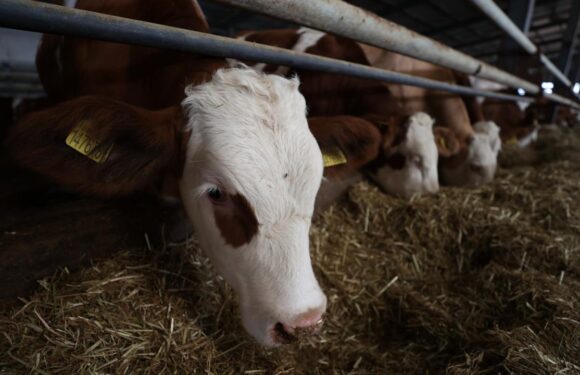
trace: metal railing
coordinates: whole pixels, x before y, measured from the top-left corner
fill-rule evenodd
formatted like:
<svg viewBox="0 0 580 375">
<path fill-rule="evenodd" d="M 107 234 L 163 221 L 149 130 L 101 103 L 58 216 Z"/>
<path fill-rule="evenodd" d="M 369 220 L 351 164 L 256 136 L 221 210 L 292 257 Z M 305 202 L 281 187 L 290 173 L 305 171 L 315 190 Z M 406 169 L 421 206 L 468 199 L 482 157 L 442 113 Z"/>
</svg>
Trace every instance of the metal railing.
<svg viewBox="0 0 580 375">
<path fill-rule="evenodd" d="M 532 55 L 536 55 L 539 51 L 537 47 L 518 27 L 503 11 L 493 0 L 469 0 L 491 19 L 507 34 L 515 41 L 527 52 Z M 572 87 L 572 82 L 567 78 L 565 74 L 558 69 L 543 53 L 539 53 L 539 57 L 542 64 L 559 80 L 566 86 L 571 89 Z"/>
<path fill-rule="evenodd" d="M 501 83 L 516 89 L 521 88 L 533 94 L 537 94 L 541 91 L 539 86 L 497 68 L 438 42 L 360 8 L 340 0 L 326 0 L 322 1 L 304 0 L 216 0 L 223 3 L 282 19 L 352 39 L 361 42 L 392 51 L 481 78 Z"/>
<path fill-rule="evenodd" d="M 27 0 L 1 0 L 0 5 L 0 26 L 32 31 L 66 35 L 166 49 L 200 53 L 211 56 L 228 57 L 239 59 L 347 75 L 405 85 L 410 85 L 449 92 L 461 95 L 479 96 L 518 101 L 533 101 L 534 98 L 503 94 L 479 90 L 385 70 L 339 60 L 322 57 L 198 32 L 108 15 Z M 568 99 L 551 94 L 548 99 L 579 109 L 579 105 Z"/>
</svg>

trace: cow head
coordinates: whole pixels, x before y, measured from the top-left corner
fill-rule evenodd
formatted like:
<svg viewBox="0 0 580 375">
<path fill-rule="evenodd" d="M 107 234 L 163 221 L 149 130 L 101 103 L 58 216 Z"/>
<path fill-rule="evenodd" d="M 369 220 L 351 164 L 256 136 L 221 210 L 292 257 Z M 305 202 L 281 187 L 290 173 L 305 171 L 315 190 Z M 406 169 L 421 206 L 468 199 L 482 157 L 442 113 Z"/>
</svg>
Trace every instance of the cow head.
<svg viewBox="0 0 580 375">
<path fill-rule="evenodd" d="M 418 112 L 400 122 L 396 120 L 381 124 L 384 129 L 381 155 L 372 166 L 370 174 L 372 180 L 378 184 L 385 192 L 408 198 L 416 194 L 430 193 L 437 192 L 439 188 L 437 169 L 438 154 L 433 132 L 433 119 L 425 113 Z"/>
<path fill-rule="evenodd" d="M 474 133 L 465 140 L 463 139 L 460 152 L 448 158 L 442 159 L 441 167 L 440 171 L 443 182 L 448 185 L 474 187 L 487 183 L 493 180 L 496 171 L 498 154 L 501 149 L 501 140 L 499 136 L 499 127 L 494 123 L 490 121 L 477 122 L 473 127 Z"/>
<path fill-rule="evenodd" d="M 315 279 L 309 253 L 309 231 L 316 194 L 322 178 L 323 167 L 321 153 L 308 127 L 305 115 L 305 102 L 298 90 L 298 81 L 260 73 L 247 69 L 218 70 L 210 82 L 188 89 L 182 105 L 158 111 L 149 111 L 107 98 L 85 97 L 72 100 L 43 111 L 30 114 L 14 127 L 8 139 L 12 154 L 21 164 L 46 175 L 62 185 L 99 196 L 122 195 L 154 185 L 167 170 L 175 169 L 180 178 L 180 195 L 203 249 L 212 261 L 218 271 L 232 286 L 239 296 L 244 328 L 263 345 L 275 345 L 289 341 L 300 331 L 308 332 L 318 327 L 326 307 L 326 298 Z M 76 133 L 86 134 L 94 147 L 69 147 L 66 140 Z"/>
<path fill-rule="evenodd" d="M 187 89 L 183 106 L 188 118 L 187 127 L 191 132 L 180 188 L 183 203 L 193 223 L 203 248 L 221 274 L 239 294 L 243 325 L 262 344 L 273 345 L 288 341 L 297 330 L 318 326 L 326 306 L 326 299 L 314 277 L 309 252 L 309 231 L 315 198 L 322 178 L 322 157 L 316 142 L 308 128 L 304 98 L 298 91 L 298 80 L 258 73 L 249 69 L 230 69 L 217 72 L 213 80 L 205 84 Z"/>
<path fill-rule="evenodd" d="M 381 134 L 374 124 L 362 118 L 350 116 L 322 116 L 320 117 L 312 117 L 308 119 L 310 129 L 316 140 L 323 154 L 324 164 L 324 178 L 318 193 L 316 201 L 316 212 L 321 212 L 346 191 L 355 183 L 363 179 L 363 168 L 378 157 L 381 143 Z"/>
</svg>

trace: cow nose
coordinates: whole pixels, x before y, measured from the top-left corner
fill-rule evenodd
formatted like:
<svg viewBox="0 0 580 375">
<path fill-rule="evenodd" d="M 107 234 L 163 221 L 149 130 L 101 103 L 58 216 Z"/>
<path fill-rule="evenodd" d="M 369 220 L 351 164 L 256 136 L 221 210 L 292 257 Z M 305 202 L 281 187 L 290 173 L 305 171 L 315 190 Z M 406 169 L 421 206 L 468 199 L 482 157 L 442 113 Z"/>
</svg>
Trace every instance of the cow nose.
<svg viewBox="0 0 580 375">
<path fill-rule="evenodd" d="M 305 336 L 309 336 L 319 332 L 323 324 L 323 315 L 325 308 L 324 306 L 312 309 L 300 314 L 288 323 L 277 323 L 274 328 L 275 334 L 274 341 L 280 344 L 285 344 L 293 342 L 300 339 Z"/>
<path fill-rule="evenodd" d="M 322 316 L 324 312 L 324 307 L 319 307 L 317 308 L 311 309 L 297 316 L 291 324 L 291 327 L 295 329 L 309 328 L 318 325 L 322 325 Z"/>
</svg>

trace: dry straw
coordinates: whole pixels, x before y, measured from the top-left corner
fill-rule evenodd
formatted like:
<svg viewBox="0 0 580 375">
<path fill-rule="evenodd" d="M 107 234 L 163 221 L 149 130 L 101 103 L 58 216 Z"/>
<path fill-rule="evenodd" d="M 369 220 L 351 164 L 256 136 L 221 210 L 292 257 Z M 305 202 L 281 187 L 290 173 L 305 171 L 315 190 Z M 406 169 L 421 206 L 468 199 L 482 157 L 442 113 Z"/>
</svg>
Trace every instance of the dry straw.
<svg viewBox="0 0 580 375">
<path fill-rule="evenodd" d="M 360 184 L 314 223 L 311 240 L 315 271 L 330 300 L 325 327 L 319 337 L 276 350 L 265 350 L 254 344 L 241 329 L 233 292 L 217 277 L 195 244 L 158 250 L 138 249 L 120 251 L 117 256 L 72 274 L 64 270 L 40 283 L 40 290 L 32 297 L 0 311 L 0 372 L 44 374 L 171 373 L 228 374 L 382 373 L 403 374 L 580 374 L 580 167 L 580 137 L 572 131 L 544 132 L 538 144 L 530 151 L 504 150 L 503 167 L 495 183 L 476 190 L 445 188 L 439 194 L 406 201 L 386 196 L 367 184 Z"/>
</svg>

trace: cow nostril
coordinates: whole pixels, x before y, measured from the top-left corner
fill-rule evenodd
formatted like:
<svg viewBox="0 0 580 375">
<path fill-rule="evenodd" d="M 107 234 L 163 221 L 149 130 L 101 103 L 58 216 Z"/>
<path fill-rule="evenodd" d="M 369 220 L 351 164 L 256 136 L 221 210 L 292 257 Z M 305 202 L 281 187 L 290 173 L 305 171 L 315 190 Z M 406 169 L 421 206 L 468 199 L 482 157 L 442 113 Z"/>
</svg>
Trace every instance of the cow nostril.
<svg viewBox="0 0 580 375">
<path fill-rule="evenodd" d="M 281 323 L 279 321 L 274 327 L 274 334 L 275 332 L 274 339 L 275 341 L 280 344 L 287 344 L 296 341 L 297 338 L 293 333 L 289 332 L 289 329 Z"/>
<path fill-rule="evenodd" d="M 289 326 L 279 322 L 274 326 L 273 333 L 274 341 L 280 344 L 288 344 L 302 339 L 305 337 L 314 335 L 319 333 L 323 325 L 323 320 L 320 315 L 317 320 L 304 325 L 296 326 Z"/>
</svg>

